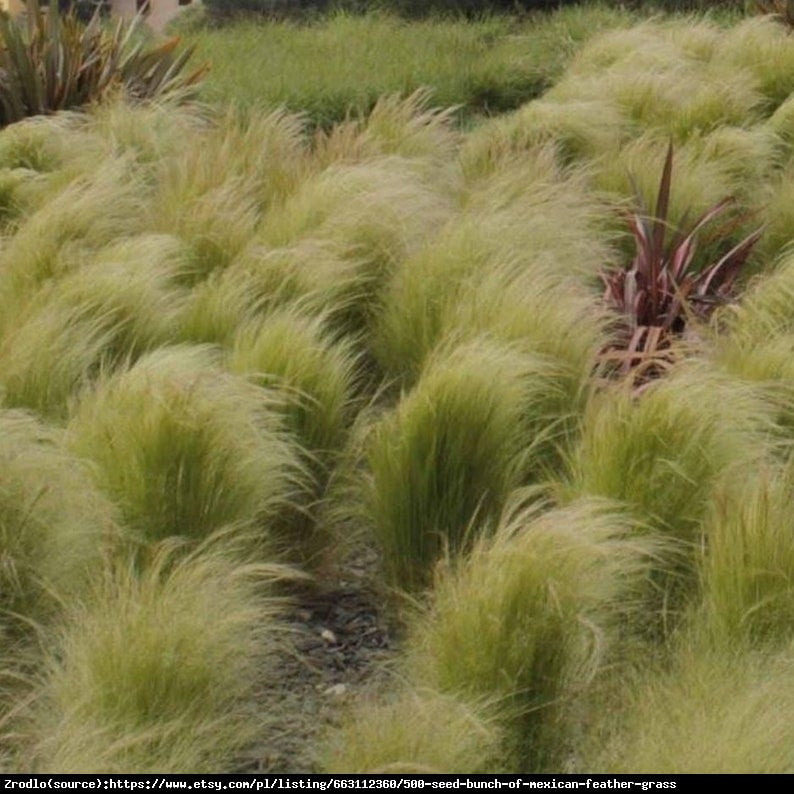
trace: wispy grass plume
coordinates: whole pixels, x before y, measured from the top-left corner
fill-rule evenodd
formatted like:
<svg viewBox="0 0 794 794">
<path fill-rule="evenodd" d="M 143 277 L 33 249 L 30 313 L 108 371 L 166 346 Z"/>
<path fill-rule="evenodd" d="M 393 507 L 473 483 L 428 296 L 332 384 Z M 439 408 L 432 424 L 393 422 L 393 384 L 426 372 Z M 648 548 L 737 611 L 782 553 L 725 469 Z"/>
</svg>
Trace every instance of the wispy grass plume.
<svg viewBox="0 0 794 794">
<path fill-rule="evenodd" d="M 115 538 L 114 512 L 112 506 L 93 486 L 88 469 L 64 450 L 60 432 L 46 426 L 23 412 L 2 410 L 0 416 L 0 632 L 17 617 L 36 621 L 46 617 L 65 600 L 78 594 L 88 586 L 90 579 L 102 565 L 104 547 Z"/>
<path fill-rule="evenodd" d="M 207 114 L 195 106 L 177 105 L 171 102 L 155 101 L 144 104 L 131 105 L 121 100 L 100 103 L 76 115 L 61 145 L 67 150 L 66 164 L 83 171 L 90 171 L 95 164 L 95 151 L 99 149 L 105 156 L 126 158 L 133 162 L 137 173 L 151 186 L 164 162 L 183 153 L 185 140 L 190 139 L 193 143 L 204 138 L 209 125 Z M 93 144 L 89 147 L 85 146 L 88 140 Z"/>
<path fill-rule="evenodd" d="M 131 175 L 126 161 L 120 159 L 99 164 L 91 176 L 70 181 L 34 212 L 23 219 L 0 253 L 0 264 L 4 277 L 0 289 L 0 303 L 3 309 L 3 323 L 7 322 L 14 311 L 28 299 L 45 280 L 62 275 L 75 267 L 86 253 L 94 252 L 121 237 L 138 233 L 143 229 L 139 187 Z"/>
<path fill-rule="evenodd" d="M 568 494 L 599 496 L 618 501 L 635 517 L 639 533 L 651 531 L 665 539 L 665 547 L 655 565 L 658 588 L 655 598 L 660 619 L 673 626 L 696 585 L 695 550 L 700 546 L 704 520 L 716 486 L 741 479 L 765 455 L 767 436 L 772 426 L 772 409 L 753 388 L 702 366 L 686 367 L 654 384 L 637 400 L 625 390 L 607 391 L 594 397 L 583 419 L 581 440 L 571 456 Z"/>
<path fill-rule="evenodd" d="M 55 171 L 63 165 L 67 155 L 62 135 L 54 134 L 57 128 L 49 118 L 33 117 L 12 125 L 5 129 L 0 141 L 0 166 L 4 168 L 22 168 L 37 172 L 44 173 Z"/>
<path fill-rule="evenodd" d="M 784 443 L 791 439 L 794 432 L 794 413 L 791 408 L 794 394 L 794 334 L 785 331 L 763 339 L 742 336 L 740 331 L 733 337 L 722 337 L 715 346 L 712 352 L 714 362 L 732 377 L 740 379 L 754 388 L 767 405 L 776 425 L 776 433 Z"/>
<path fill-rule="evenodd" d="M 93 461 L 99 486 L 118 503 L 125 524 L 143 541 L 153 541 L 175 535 L 199 540 L 225 525 L 237 522 L 248 524 L 271 516 L 289 497 L 299 470 L 294 450 L 282 432 L 272 396 L 262 389 L 221 371 L 211 350 L 204 347 L 162 348 L 141 358 L 132 368 L 100 379 L 94 390 L 83 398 L 67 428 L 70 446 L 77 453 Z"/>
<path fill-rule="evenodd" d="M 791 466 L 782 471 L 763 469 L 739 488 L 720 494 L 713 500 L 705 528 L 706 540 L 701 563 L 703 603 L 697 625 L 720 647 L 724 649 L 768 643 L 786 646 L 794 636 L 794 538 L 792 534 L 792 513 Z"/>
<path fill-rule="evenodd" d="M 556 394 L 555 365 L 545 359 L 485 340 L 478 340 L 440 351 L 428 363 L 415 388 L 403 397 L 395 410 L 374 427 L 367 454 L 372 477 L 367 502 L 368 515 L 385 555 L 385 564 L 396 584 L 408 588 L 427 582 L 431 566 L 446 551 L 454 555 L 472 543 L 472 527 L 485 532 L 498 515 L 508 494 L 528 476 L 527 465 L 533 444 L 559 420 L 549 408 L 549 394 Z"/>
<path fill-rule="evenodd" d="M 675 147 L 675 158 L 668 213 L 669 222 L 678 227 L 685 218 L 696 218 L 727 197 L 741 194 L 742 183 L 730 158 L 708 159 L 703 156 L 702 146 L 691 143 Z M 637 138 L 625 146 L 615 156 L 601 159 L 595 166 L 594 184 L 600 189 L 612 193 L 617 200 L 633 198 L 638 191 L 646 208 L 652 208 L 655 204 L 669 141 L 653 132 Z M 705 254 L 707 247 L 701 246 L 700 251 Z"/>
<path fill-rule="evenodd" d="M 784 160 L 783 144 L 780 137 L 765 125 L 759 125 L 749 128 L 725 124 L 718 127 L 705 136 L 692 136 L 692 143 L 695 148 L 700 147 L 704 159 L 721 163 L 737 181 L 736 197 L 747 201 L 768 182 L 773 179 Z"/>
<path fill-rule="evenodd" d="M 521 332 L 518 318 L 506 307 L 504 324 L 494 314 L 500 293 L 514 293 L 505 300 L 520 300 L 519 291 L 531 302 L 535 296 L 558 290 L 560 303 L 559 321 L 585 293 L 582 285 L 592 281 L 603 266 L 614 257 L 609 234 L 605 230 L 607 216 L 603 205 L 589 196 L 578 178 L 563 178 L 545 156 L 526 164 L 514 163 L 514 168 L 472 187 L 465 212 L 447 225 L 427 246 L 399 266 L 384 293 L 384 304 L 376 319 L 372 344 L 375 356 L 385 372 L 407 384 L 412 383 L 428 354 L 448 331 L 465 329 L 467 325 L 513 339 L 532 334 L 530 318 Z M 551 339 L 537 325 L 538 337 Z M 558 233 L 563 227 L 569 231 L 564 236 Z M 567 294 L 577 295 L 568 304 Z"/>
<path fill-rule="evenodd" d="M 770 179 L 766 186 L 766 195 L 760 200 L 761 208 L 760 216 L 765 224 L 764 233 L 759 243 L 758 250 L 760 263 L 768 271 L 774 269 L 775 261 L 794 247 L 794 164 L 791 164 Z"/>
<path fill-rule="evenodd" d="M 134 360 L 147 350 L 172 340 L 176 333 L 175 320 L 183 299 L 177 283 L 184 264 L 179 242 L 167 236 L 144 235 L 102 249 L 91 262 L 41 289 L 15 319 L 15 327 L 8 329 L 0 343 L 0 385 L 6 405 L 33 409 L 55 418 L 65 418 L 71 402 L 99 372 Z"/>
<path fill-rule="evenodd" d="M 719 41 L 715 51 L 714 59 L 716 63 L 725 65 L 734 70 L 742 70 L 751 73 L 759 83 L 767 108 L 773 110 L 789 98 L 794 90 L 794 52 L 787 29 L 768 16 L 751 16 L 726 31 Z"/>
<path fill-rule="evenodd" d="M 644 576 L 646 548 L 624 540 L 631 526 L 625 515 L 611 511 L 606 503 L 585 500 L 562 509 L 546 511 L 536 505 L 508 511 L 493 538 L 480 540 L 467 558 L 453 565 L 438 578 L 430 611 L 409 641 L 417 678 L 443 691 L 497 702 L 500 714 L 513 733 L 512 751 L 517 752 L 521 771 L 544 771 L 561 766 L 570 748 L 571 735 L 565 731 L 565 710 L 587 687 L 614 652 L 622 619 L 637 605 L 634 599 Z"/>
<path fill-rule="evenodd" d="M 188 150 L 184 155 L 190 171 L 208 183 L 220 181 L 218 176 L 222 173 L 225 180 L 234 175 L 251 182 L 260 212 L 283 202 L 285 198 L 295 191 L 312 167 L 307 146 L 304 117 L 279 110 L 243 113 L 233 107 L 218 118 L 208 134 L 204 138 L 202 147 Z"/>
<path fill-rule="evenodd" d="M 730 308 L 730 313 L 725 315 L 727 326 L 734 339 L 755 345 L 794 332 L 794 312 L 792 301 L 794 301 L 794 250 L 783 254 L 769 271 L 749 285 L 738 305 Z"/>
<path fill-rule="evenodd" d="M 326 319 L 321 315 L 311 317 L 293 307 L 287 307 L 268 316 L 264 321 L 244 327 L 234 336 L 227 364 L 231 371 L 283 392 L 286 424 L 312 453 L 322 455 L 338 450 L 344 439 L 345 430 L 352 418 L 351 405 L 356 365 L 356 356 L 349 341 L 333 339 L 326 327 Z"/>
<path fill-rule="evenodd" d="M 382 155 L 395 155 L 410 159 L 412 169 L 418 168 L 431 174 L 443 171 L 449 162 L 454 160 L 461 136 L 452 128 L 453 111 L 431 107 L 432 90 L 419 89 L 406 97 L 393 93 L 382 97 L 365 117 L 345 120 L 327 130 L 318 131 L 313 142 L 312 161 L 325 168 L 336 162 L 358 162 Z"/>
<path fill-rule="evenodd" d="M 790 151 L 794 144 L 794 97 L 790 97 L 781 104 L 769 118 L 766 125 L 775 133 L 786 142 Z"/>
<path fill-rule="evenodd" d="M 626 708 L 616 709 L 614 699 L 605 712 L 606 734 L 594 733 L 586 746 L 580 746 L 577 768 L 589 772 L 616 774 L 734 774 L 791 773 L 794 768 L 794 735 L 789 715 L 794 705 L 794 683 L 790 649 L 776 657 L 766 658 L 727 652 L 723 653 L 706 652 L 697 648 L 683 650 L 670 670 L 661 670 L 654 666 L 630 679 L 623 679 L 619 690 L 626 703 Z"/>
<path fill-rule="evenodd" d="M 18 769 L 77 773 L 210 771 L 230 767 L 237 753 L 254 734 L 256 722 L 245 702 L 276 640 L 276 605 L 262 585 L 277 574 L 263 566 L 242 564 L 220 546 L 177 560 L 174 545 L 161 547 L 145 571 L 136 571 L 131 565 L 119 564 L 98 577 L 93 597 L 73 605 L 54 639 L 35 698 L 20 726 Z"/>
<path fill-rule="evenodd" d="M 350 258 L 331 241 L 310 238 L 284 248 L 271 248 L 253 243 L 225 270 L 214 274 L 193 288 L 179 321 L 181 338 L 195 342 L 214 342 L 227 346 L 238 329 L 261 319 L 280 307 L 297 304 L 307 313 L 317 312 L 328 316 L 335 328 L 344 329 L 355 306 L 366 300 L 368 283 L 355 258 Z"/>
<path fill-rule="evenodd" d="M 323 770 L 327 773 L 428 774 L 452 773 L 473 774 L 503 771 L 502 731 L 486 708 L 468 703 L 462 698 L 425 689 L 414 691 L 406 688 L 386 703 L 363 701 L 347 715 L 341 727 L 329 738 Z"/>
<path fill-rule="evenodd" d="M 572 409 L 586 388 L 594 368 L 598 352 L 604 343 L 607 319 L 593 299 L 592 292 L 576 278 L 563 278 L 551 269 L 515 267 L 507 263 L 479 279 L 472 279 L 464 285 L 456 302 L 447 305 L 443 325 L 446 333 L 457 338 L 469 338 L 480 334 L 512 344 L 523 350 L 545 356 L 560 366 L 562 399 Z"/>
<path fill-rule="evenodd" d="M 186 280 L 192 283 L 200 281 L 215 271 L 227 267 L 252 239 L 258 223 L 257 200 L 253 185 L 245 179 L 232 177 L 223 183 L 205 189 L 194 183 L 194 173 L 187 164 L 176 162 L 170 176 L 159 181 L 157 193 L 149 208 L 149 226 L 155 231 L 178 236 L 186 245 L 189 252 L 191 267 Z"/>
<path fill-rule="evenodd" d="M 531 154 L 532 149 L 541 145 L 554 145 L 561 163 L 568 164 L 577 161 L 586 161 L 615 150 L 632 135 L 633 127 L 615 103 L 606 98 L 595 94 L 585 98 L 560 102 L 551 97 L 545 97 L 529 103 L 513 113 L 487 121 L 468 135 L 461 151 L 462 165 L 467 178 L 481 177 L 510 166 L 517 157 Z"/>
<path fill-rule="evenodd" d="M 356 303 L 348 304 L 347 323 L 350 330 L 359 330 L 368 324 L 380 301 L 383 285 L 397 266 L 419 249 L 452 216 L 452 199 L 436 187 L 411 170 L 411 161 L 394 155 L 356 164 L 332 166 L 308 181 L 280 207 L 270 212 L 263 222 L 260 237 L 269 246 L 281 248 L 304 244 L 313 239 L 332 246 L 341 260 L 355 263 Z"/>
</svg>

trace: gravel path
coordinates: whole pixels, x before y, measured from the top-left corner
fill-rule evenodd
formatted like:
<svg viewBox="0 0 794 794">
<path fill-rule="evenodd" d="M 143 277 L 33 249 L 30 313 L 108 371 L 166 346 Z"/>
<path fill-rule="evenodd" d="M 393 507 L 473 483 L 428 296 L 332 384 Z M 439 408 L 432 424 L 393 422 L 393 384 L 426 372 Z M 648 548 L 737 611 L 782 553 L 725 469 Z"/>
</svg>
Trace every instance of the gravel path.
<svg viewBox="0 0 794 794">
<path fill-rule="evenodd" d="M 264 722 L 262 734 L 268 739 L 252 747 L 240 760 L 240 772 L 282 772 L 307 773 L 319 771 L 322 735 L 338 721 L 346 706 L 356 696 L 377 691 L 386 684 L 388 677 L 384 663 L 395 657 L 396 649 L 381 606 L 382 598 L 370 585 L 369 565 L 344 570 L 335 588 L 304 594 L 296 599 L 284 615 L 293 647 L 279 652 L 273 668 L 278 672 L 278 681 L 262 681 L 255 701 Z"/>
</svg>

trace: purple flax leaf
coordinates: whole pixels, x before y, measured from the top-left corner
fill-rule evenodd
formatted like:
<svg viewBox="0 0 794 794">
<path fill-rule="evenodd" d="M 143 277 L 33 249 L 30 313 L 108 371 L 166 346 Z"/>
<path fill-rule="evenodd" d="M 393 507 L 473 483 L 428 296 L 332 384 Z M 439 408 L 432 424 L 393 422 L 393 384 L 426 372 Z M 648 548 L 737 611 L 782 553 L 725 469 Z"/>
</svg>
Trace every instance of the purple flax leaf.
<svg viewBox="0 0 794 794">
<path fill-rule="evenodd" d="M 739 272 L 745 263 L 752 249 L 758 241 L 763 233 L 762 227 L 751 234 L 735 246 L 718 261 L 704 272 L 705 278 L 701 281 L 698 291 L 699 296 L 706 295 L 715 279 L 719 281 L 716 293 L 720 295 L 729 292 Z"/>
</svg>

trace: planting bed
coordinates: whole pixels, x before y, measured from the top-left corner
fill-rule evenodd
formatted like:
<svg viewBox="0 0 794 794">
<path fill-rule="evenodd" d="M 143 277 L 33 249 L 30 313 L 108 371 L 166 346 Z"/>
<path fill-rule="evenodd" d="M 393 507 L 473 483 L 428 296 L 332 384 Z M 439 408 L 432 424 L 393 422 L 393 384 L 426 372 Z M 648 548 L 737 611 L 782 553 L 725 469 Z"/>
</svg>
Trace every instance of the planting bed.
<svg viewBox="0 0 794 794">
<path fill-rule="evenodd" d="M 0 600 L 0 770 L 39 772 L 397 771 L 408 772 L 794 772 L 794 463 L 794 42 L 772 18 L 749 18 L 727 26 L 696 18 L 652 19 L 595 36 L 569 57 L 540 97 L 465 130 L 425 92 L 383 96 L 367 113 L 323 127 L 280 108 L 108 103 L 13 124 L 0 132 Z"/>
</svg>

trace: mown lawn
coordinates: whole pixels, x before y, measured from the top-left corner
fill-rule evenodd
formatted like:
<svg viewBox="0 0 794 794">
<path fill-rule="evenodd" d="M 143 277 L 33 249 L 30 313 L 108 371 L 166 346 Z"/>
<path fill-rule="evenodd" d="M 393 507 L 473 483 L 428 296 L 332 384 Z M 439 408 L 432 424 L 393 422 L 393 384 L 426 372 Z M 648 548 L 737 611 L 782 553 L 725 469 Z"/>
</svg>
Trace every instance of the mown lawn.
<svg viewBox="0 0 794 794">
<path fill-rule="evenodd" d="M 211 102 L 234 102 L 244 106 L 285 107 L 294 112 L 306 112 L 313 124 L 324 126 L 344 119 L 348 112 L 368 112 L 382 95 L 397 92 L 408 94 L 422 87 L 432 88 L 434 102 L 442 106 L 460 106 L 463 117 L 512 110 L 548 88 L 580 45 L 599 30 L 628 25 L 633 17 L 627 12 L 598 6 L 589 8 L 567 8 L 558 13 L 522 21 L 511 17 L 495 17 L 474 21 L 435 19 L 409 22 L 387 14 L 352 15 L 340 13 L 306 24 L 287 21 L 267 23 L 241 22 L 219 28 L 188 29 L 184 39 L 198 48 L 197 59 L 206 59 L 213 65 L 203 95 Z"/>
</svg>

